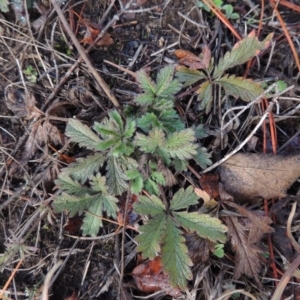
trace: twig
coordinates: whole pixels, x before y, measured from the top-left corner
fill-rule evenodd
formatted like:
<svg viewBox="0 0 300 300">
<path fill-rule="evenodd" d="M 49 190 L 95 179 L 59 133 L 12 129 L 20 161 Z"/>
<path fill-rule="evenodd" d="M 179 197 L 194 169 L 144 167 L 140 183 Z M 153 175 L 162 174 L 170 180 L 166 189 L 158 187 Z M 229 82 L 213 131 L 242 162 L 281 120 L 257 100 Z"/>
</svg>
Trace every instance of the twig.
<svg viewBox="0 0 300 300">
<path fill-rule="evenodd" d="M 72 40 L 80 55 L 85 62 L 88 67 L 88 68 L 95 78 L 100 86 L 104 91 L 108 97 L 115 107 L 119 107 L 119 102 L 113 94 L 110 89 L 106 83 L 99 74 L 94 67 L 86 53 L 78 41 L 76 37 L 72 31 L 62 11 L 59 6 L 55 0 L 50 0 L 52 4 L 63 24 L 65 28 L 65 29 Z"/>
<path fill-rule="evenodd" d="M 287 236 L 290 240 L 294 248 L 297 252 L 299 255 L 300 253 L 300 247 L 299 245 L 294 238 L 291 232 L 291 226 L 293 218 L 295 214 L 297 203 L 298 202 L 294 202 L 288 219 L 287 224 Z"/>
</svg>

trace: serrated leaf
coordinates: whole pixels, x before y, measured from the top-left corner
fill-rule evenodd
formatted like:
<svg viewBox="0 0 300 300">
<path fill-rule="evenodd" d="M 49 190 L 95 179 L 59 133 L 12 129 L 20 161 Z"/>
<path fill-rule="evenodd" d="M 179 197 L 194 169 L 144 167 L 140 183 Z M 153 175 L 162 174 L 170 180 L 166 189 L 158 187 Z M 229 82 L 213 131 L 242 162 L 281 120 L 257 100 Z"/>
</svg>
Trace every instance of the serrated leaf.
<svg viewBox="0 0 300 300">
<path fill-rule="evenodd" d="M 198 201 L 199 197 L 195 194 L 193 186 L 190 186 L 186 189 L 181 188 L 175 195 L 174 194 L 172 201 L 171 199 L 170 209 L 175 210 L 185 209 L 192 205 L 198 204 Z"/>
<path fill-rule="evenodd" d="M 150 178 L 148 178 L 144 183 L 144 187 L 146 191 L 150 194 L 159 195 L 160 193 L 159 188 L 157 183 Z"/>
<path fill-rule="evenodd" d="M 101 192 L 105 194 L 107 194 L 108 187 L 106 185 L 106 178 L 99 173 L 97 173 L 96 176 L 91 176 L 90 179 L 90 183 L 92 190 L 96 191 L 97 192 Z"/>
<path fill-rule="evenodd" d="M 96 122 L 95 121 L 93 128 L 103 137 L 101 138 L 106 138 L 111 136 L 115 137 L 119 135 L 119 133 L 114 130 L 116 129 L 107 128 L 108 124 L 104 124 Z"/>
<path fill-rule="evenodd" d="M 151 197 L 144 196 L 140 195 L 142 196 L 139 196 L 139 202 L 138 202 L 134 204 L 134 210 L 138 213 L 142 215 L 149 215 L 153 217 L 157 215 L 159 215 L 164 212 L 166 208 L 165 207 L 161 200 L 156 196 L 155 195 L 151 195 Z"/>
<path fill-rule="evenodd" d="M 119 132 L 123 132 L 122 131 L 124 127 L 124 126 L 121 115 L 119 113 L 117 110 L 113 110 L 109 112 L 109 116 L 110 120 L 114 122 L 116 124 L 116 128 L 117 127 Z"/>
<path fill-rule="evenodd" d="M 156 115 L 153 113 L 146 113 L 146 114 L 142 116 L 142 117 L 138 119 L 137 123 L 139 128 L 140 128 L 146 133 L 148 133 L 153 127 L 157 127 L 161 128 L 161 124 L 158 119 Z"/>
<path fill-rule="evenodd" d="M 103 166 L 105 159 L 105 157 L 103 153 L 96 153 L 93 155 L 91 155 L 84 158 L 78 158 L 75 162 L 71 164 L 66 168 L 62 170 L 63 173 L 67 173 L 71 175 L 74 180 L 78 180 L 79 181 L 83 184 L 86 180 Z"/>
<path fill-rule="evenodd" d="M 89 235 L 93 237 L 97 236 L 99 229 L 102 225 L 102 218 L 101 220 L 102 214 L 102 205 L 101 201 L 97 200 L 99 201 L 94 201 L 89 208 L 88 212 L 86 212 L 84 217 L 83 219 L 83 223 L 81 227 L 83 236 Z"/>
<path fill-rule="evenodd" d="M 148 153 L 155 153 L 156 149 L 163 146 L 165 142 L 165 136 L 162 130 L 157 128 L 154 128 L 154 129 L 150 131 L 148 136 L 147 136 L 143 134 L 137 133 L 135 137 L 135 142 L 136 146 L 140 147 L 141 151 Z"/>
<path fill-rule="evenodd" d="M 90 191 L 89 189 L 82 186 L 79 182 L 75 181 L 71 178 L 70 174 L 66 172 L 61 172 L 63 173 L 59 174 L 58 178 L 55 182 L 61 190 L 66 192 L 70 194 L 75 194 L 73 195 L 79 196 L 83 195 L 89 192 Z"/>
<path fill-rule="evenodd" d="M 132 193 L 137 194 L 141 192 L 144 186 L 144 181 L 142 176 L 141 175 L 137 177 L 132 180 L 131 181 L 131 186 L 130 184 L 131 191 Z"/>
<path fill-rule="evenodd" d="M 212 164 L 212 162 L 210 158 L 211 156 L 211 154 L 207 152 L 207 149 L 203 147 L 199 148 L 198 147 L 196 155 L 193 156 L 193 158 L 199 166 L 203 169 L 207 168 L 208 166 Z"/>
<path fill-rule="evenodd" d="M 200 101 L 200 109 L 204 109 L 206 110 L 206 114 L 208 114 L 211 108 L 213 100 L 212 95 L 212 87 L 209 81 L 207 81 L 202 84 L 201 84 L 199 89 L 197 91 L 198 95 L 197 100 Z"/>
<path fill-rule="evenodd" d="M 193 131 L 194 129 L 195 137 L 198 139 L 202 139 L 206 137 L 208 137 L 208 132 L 207 134 L 206 129 L 203 124 L 200 124 L 195 127 L 192 127 Z"/>
<path fill-rule="evenodd" d="M 220 241 L 221 242 L 226 242 L 226 235 L 223 233 L 227 232 L 227 227 L 221 223 L 219 219 L 212 217 L 206 214 L 200 214 L 196 212 L 189 213 L 187 212 L 173 212 L 172 214 L 176 221 L 188 231 L 196 232 L 200 236 L 214 242 Z"/>
<path fill-rule="evenodd" d="M 151 173 L 151 179 L 152 179 L 156 182 L 161 185 L 164 185 L 165 183 L 165 179 L 162 173 L 157 171 L 155 171 Z"/>
<path fill-rule="evenodd" d="M 100 151 L 104 151 L 108 149 L 113 148 L 119 144 L 120 142 L 120 138 L 118 137 L 114 137 L 116 138 L 109 139 L 102 141 L 99 143 L 98 144 L 96 150 Z"/>
<path fill-rule="evenodd" d="M 125 126 L 125 128 L 124 132 L 123 137 L 127 139 L 132 137 L 134 133 L 136 130 L 136 122 L 134 121 L 128 121 Z"/>
<path fill-rule="evenodd" d="M 106 178 L 107 176 L 107 184 L 112 194 L 117 195 L 121 195 L 124 191 L 128 189 L 128 179 L 126 175 L 124 170 L 121 169 L 120 165 L 115 157 L 112 157 L 108 160 L 106 169 L 107 171 Z"/>
<path fill-rule="evenodd" d="M 97 149 L 96 148 L 99 142 L 101 142 L 100 138 L 87 126 L 81 123 L 80 121 L 72 119 L 69 119 L 66 129 L 66 130 L 65 134 L 74 142 L 79 143 L 79 145 L 87 148 L 91 150 Z"/>
<path fill-rule="evenodd" d="M 156 85 L 150 78 L 146 73 L 145 71 L 141 70 L 136 73 L 136 79 L 139 84 L 146 94 L 153 95 L 155 95 L 156 89 Z"/>
<path fill-rule="evenodd" d="M 185 244 L 185 240 L 181 232 L 177 227 L 173 220 L 169 217 L 167 217 L 166 227 L 165 232 L 165 236 L 163 241 L 162 252 L 162 260 L 164 269 L 169 275 L 169 279 L 173 286 L 178 286 L 182 289 L 186 288 L 187 280 L 192 280 L 192 273 L 189 267 L 193 265 L 191 260 L 188 255 L 188 250 Z"/>
<path fill-rule="evenodd" d="M 108 195 L 102 194 L 101 198 L 102 206 L 102 210 L 105 211 L 106 211 L 107 215 L 116 219 L 116 214 L 119 209 L 117 205 L 118 199 L 115 197 L 111 195 Z"/>
<path fill-rule="evenodd" d="M 165 230 L 166 220 L 164 212 L 159 213 L 161 214 L 156 215 L 154 219 L 150 219 L 147 224 L 140 227 L 141 234 L 136 237 L 136 240 L 139 244 L 136 250 L 142 252 L 143 257 L 153 259 L 157 254 L 160 250 L 160 243 L 164 234 L 165 234 Z"/>
<path fill-rule="evenodd" d="M 185 171 L 187 170 L 188 162 L 189 161 L 178 159 L 173 159 L 172 164 L 175 168 L 176 171 L 179 172 Z"/>
<path fill-rule="evenodd" d="M 168 110 L 162 111 L 162 112 L 159 117 L 160 122 L 161 120 L 162 126 L 162 127 L 166 132 L 171 133 L 182 130 L 186 127 L 180 118 L 180 117 L 174 109 L 170 109 Z"/>
<path fill-rule="evenodd" d="M 168 65 L 160 70 L 157 75 L 156 86 L 156 94 L 157 96 L 161 96 L 168 87 L 172 79 L 174 71 L 174 67 L 172 65 Z"/>
<path fill-rule="evenodd" d="M 178 66 L 175 75 L 178 79 L 180 82 L 184 83 L 183 87 L 191 86 L 192 85 L 198 81 L 206 78 L 206 76 L 204 72 L 196 70 L 193 70 L 184 66 Z"/>
<path fill-rule="evenodd" d="M 192 143 L 195 139 L 194 132 L 192 129 L 186 129 L 179 132 L 176 132 L 168 136 L 166 143 L 165 148 L 168 152 L 170 157 L 179 159 L 184 160 L 192 158 L 192 156 L 196 154 L 197 145 Z"/>
<path fill-rule="evenodd" d="M 263 41 L 259 42 L 256 36 L 248 36 L 236 44 L 231 52 L 227 52 L 224 57 L 220 59 L 218 64 L 213 74 L 213 78 L 217 78 L 221 76 L 226 70 L 233 67 L 244 63 L 255 56 L 258 52 L 266 47 L 271 39 L 273 35 L 269 34 Z"/>
<path fill-rule="evenodd" d="M 141 106 L 147 106 L 151 105 L 154 101 L 155 100 L 155 96 L 150 94 L 144 93 L 145 94 L 141 94 L 136 97 L 135 97 L 134 101 Z"/>
<path fill-rule="evenodd" d="M 87 195 L 82 196 L 78 197 L 79 196 L 70 195 L 66 193 L 62 193 L 61 195 L 57 196 L 52 204 L 53 208 L 55 212 L 61 212 L 65 210 L 69 212 L 69 217 L 72 217 L 78 213 L 78 214 L 82 214 L 82 213 L 85 209 L 89 208 L 91 204 L 99 198 L 99 195 L 94 195 L 92 196 L 87 194 Z"/>
<path fill-rule="evenodd" d="M 254 82 L 250 79 L 245 79 L 241 77 L 235 77 L 235 75 L 227 75 L 223 77 L 214 82 L 222 86 L 227 94 L 230 95 L 234 96 L 235 98 L 239 98 L 239 97 L 243 100 L 248 102 L 263 94 L 264 91 L 260 84 Z"/>
<path fill-rule="evenodd" d="M 169 99 L 173 99 L 176 93 L 177 93 L 182 89 L 182 85 L 178 79 L 173 79 L 175 80 L 172 80 L 162 93 L 159 94 L 160 97 L 168 98 Z"/>
</svg>

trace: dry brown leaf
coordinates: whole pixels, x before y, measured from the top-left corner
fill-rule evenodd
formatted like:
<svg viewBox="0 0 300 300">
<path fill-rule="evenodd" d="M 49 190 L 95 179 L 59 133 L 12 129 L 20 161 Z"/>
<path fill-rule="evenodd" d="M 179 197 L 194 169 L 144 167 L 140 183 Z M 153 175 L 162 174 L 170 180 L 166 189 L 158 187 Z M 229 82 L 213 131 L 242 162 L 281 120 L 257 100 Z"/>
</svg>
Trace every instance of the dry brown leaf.
<svg viewBox="0 0 300 300">
<path fill-rule="evenodd" d="M 137 286 L 137 288 L 143 292 L 150 293 L 150 292 L 163 291 L 167 294 L 173 297 L 177 297 L 181 296 L 180 289 L 171 286 L 169 280 L 169 276 L 163 272 L 163 268 L 160 256 L 153 259 L 153 261 L 149 261 L 139 265 L 132 271 L 132 275 Z"/>
<path fill-rule="evenodd" d="M 210 242 L 210 241 L 199 236 L 198 234 L 194 233 L 187 233 L 186 235 L 185 233 L 186 242 L 189 252 L 189 256 L 194 264 L 195 265 L 204 262 L 208 260 L 210 256 L 210 251 L 213 252 L 214 250 L 214 243 Z"/>
<path fill-rule="evenodd" d="M 245 226 L 238 221 L 238 218 L 234 217 L 226 217 L 225 222 L 228 228 L 228 233 L 231 238 L 231 243 L 232 247 L 235 252 L 235 260 L 234 279 L 238 279 L 243 274 L 255 279 L 256 283 L 260 284 L 258 274 L 261 268 L 260 259 L 260 249 L 256 245 L 249 243 L 247 235 L 247 230 Z"/>
<path fill-rule="evenodd" d="M 203 48 L 203 53 L 199 56 L 198 56 L 189 51 L 183 49 L 179 49 L 174 51 L 174 55 L 178 58 L 180 63 L 185 65 L 189 67 L 193 70 L 202 69 L 206 69 L 209 65 L 209 64 L 211 57 L 211 52 L 207 45 L 206 44 Z"/>
<path fill-rule="evenodd" d="M 42 114 L 40 110 L 35 106 L 36 103 L 35 96 L 31 93 L 26 94 L 23 90 L 17 89 L 13 90 L 9 90 L 7 94 L 6 103 L 7 108 L 12 111 L 13 111 L 16 116 L 20 117 L 24 117 L 27 119 L 32 119 L 32 118 L 40 116 Z"/>
<path fill-rule="evenodd" d="M 252 211 L 246 208 L 231 202 L 231 204 L 229 201 L 228 205 L 232 206 L 237 209 L 242 216 L 247 218 L 248 220 L 247 229 L 249 230 L 249 234 L 248 239 L 249 243 L 256 243 L 260 241 L 263 235 L 269 233 L 273 233 L 274 229 L 268 225 L 272 224 L 272 220 L 268 217 L 264 216 L 264 212 L 257 211 Z"/>
<path fill-rule="evenodd" d="M 228 160 L 218 167 L 218 173 L 226 191 L 233 196 L 235 200 L 243 202 L 247 201 L 254 202 L 262 199 L 281 198 L 285 196 L 288 189 L 300 175 L 300 155 L 288 156 L 276 156 L 269 154 L 245 154 L 239 153 L 228 159 Z"/>
<path fill-rule="evenodd" d="M 209 194 L 211 198 L 216 199 L 219 195 L 219 178 L 218 174 L 203 174 L 200 179 L 199 181 L 201 186 L 205 192 L 206 191 Z"/>
</svg>

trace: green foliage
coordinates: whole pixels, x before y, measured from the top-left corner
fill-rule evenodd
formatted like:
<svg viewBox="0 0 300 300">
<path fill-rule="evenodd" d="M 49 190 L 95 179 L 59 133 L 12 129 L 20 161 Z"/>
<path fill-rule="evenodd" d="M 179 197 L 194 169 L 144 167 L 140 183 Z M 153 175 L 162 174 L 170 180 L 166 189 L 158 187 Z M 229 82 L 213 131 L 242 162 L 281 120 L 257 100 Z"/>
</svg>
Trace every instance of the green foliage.
<svg viewBox="0 0 300 300">
<path fill-rule="evenodd" d="M 38 74 L 36 70 L 30 65 L 28 65 L 26 69 L 23 72 L 28 80 L 33 83 L 36 83 Z"/>
<path fill-rule="evenodd" d="M 0 11 L 4 12 L 2 13 L 7 13 L 9 10 L 9 6 L 8 8 L 9 2 L 8 0 L 0 0 Z"/>
<path fill-rule="evenodd" d="M 233 7 L 231 4 L 227 4 L 223 5 L 223 1 L 221 0 L 212 0 L 213 4 L 218 8 L 221 10 L 223 10 L 225 14 L 228 19 L 239 19 L 240 17 L 238 13 L 233 12 Z M 208 12 L 212 11 L 211 10 L 207 5 L 202 2 L 204 1 L 198 0 L 197 2 L 197 6 L 207 11 Z"/>
<path fill-rule="evenodd" d="M 174 196 L 170 202 L 170 206 L 166 208 L 163 203 L 157 196 L 153 195 L 150 198 L 145 196 L 140 196 L 139 202 L 134 205 L 135 211 L 143 215 L 148 215 L 150 218 L 146 225 L 140 226 L 140 235 L 136 239 L 139 244 L 137 250 L 142 252 L 143 257 L 153 259 L 159 251 L 162 256 L 162 260 L 165 272 L 168 272 L 170 280 L 172 284 L 181 288 L 185 288 L 188 280 L 192 279 L 192 273 L 190 268 L 192 263 L 188 255 L 188 251 L 183 234 L 183 230 L 191 232 L 196 232 L 200 237 L 205 238 L 213 242 L 225 242 L 226 238 L 225 234 L 227 227 L 221 223 L 219 219 L 210 216 L 205 214 L 200 214 L 196 212 L 187 212 L 189 206 L 194 205 L 198 203 L 198 196 L 194 193 L 192 185 L 185 189 L 180 189 Z"/>
<path fill-rule="evenodd" d="M 200 70 L 193 70 L 189 68 L 181 66 L 179 70 L 176 72 L 176 76 L 180 82 L 182 82 L 184 86 L 189 86 L 197 82 L 200 82 L 197 92 L 200 103 L 200 109 L 205 109 L 207 114 L 210 110 L 213 102 L 213 87 L 217 85 L 223 88 L 224 92 L 228 95 L 236 98 L 240 98 L 245 101 L 250 101 L 261 95 L 264 91 L 260 84 L 256 83 L 249 79 L 245 79 L 241 77 L 237 77 L 233 75 L 224 74 L 225 71 L 236 66 L 244 63 L 258 54 L 260 50 L 264 49 L 269 43 L 272 37 L 272 33 L 261 42 L 254 36 L 251 34 L 236 44 L 230 52 L 225 53 L 224 57 L 221 58 L 215 68 L 212 67 L 214 62 L 212 57 L 208 68 L 205 72 Z M 210 78 L 207 78 L 206 74 L 211 74 Z"/>
<path fill-rule="evenodd" d="M 56 182 L 57 186 L 62 192 L 55 200 L 53 204 L 55 211 L 60 212 L 66 209 L 71 217 L 77 214 L 84 214 L 82 229 L 84 235 L 96 235 L 102 225 L 103 211 L 109 217 L 115 218 L 118 208 L 116 204 L 116 197 L 129 190 L 133 193 L 140 193 L 143 188 L 152 194 L 159 195 L 161 186 L 171 185 L 163 175 L 162 169 L 172 172 L 168 168 L 179 171 L 187 170 L 188 160 L 193 159 L 204 168 L 211 163 L 207 152 L 196 139 L 206 137 L 202 127 L 185 129 L 183 123 L 174 108 L 174 96 L 182 86 L 178 80 L 173 80 L 174 67 L 168 66 L 158 73 L 156 83 L 152 81 L 143 71 L 138 73 L 137 79 L 143 89 L 143 93 L 135 98 L 136 103 L 140 108 L 136 114 L 130 109 L 124 109 L 122 116 L 117 110 L 110 111 L 107 117 L 100 122 L 95 122 L 92 129 L 75 119 L 70 119 L 67 125 L 65 134 L 75 143 L 90 150 L 90 155 L 79 159 L 62 170 Z"/>
</svg>

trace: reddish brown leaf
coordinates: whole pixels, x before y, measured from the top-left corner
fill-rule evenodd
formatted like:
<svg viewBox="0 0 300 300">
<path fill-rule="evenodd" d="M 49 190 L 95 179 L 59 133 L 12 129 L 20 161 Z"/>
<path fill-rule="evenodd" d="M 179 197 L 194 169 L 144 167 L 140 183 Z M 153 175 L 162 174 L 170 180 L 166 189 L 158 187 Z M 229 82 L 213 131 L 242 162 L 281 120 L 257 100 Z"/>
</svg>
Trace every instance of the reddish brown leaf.
<svg viewBox="0 0 300 300">
<path fill-rule="evenodd" d="M 164 291 L 164 293 L 173 297 L 177 297 L 181 296 L 180 290 L 171 286 L 169 281 L 169 277 L 163 272 L 162 263 L 160 257 L 156 257 L 153 261 L 149 261 L 145 263 L 139 265 L 133 270 L 132 275 L 136 284 L 138 289 L 142 291 L 147 293 L 159 291 Z"/>
<path fill-rule="evenodd" d="M 288 189 L 300 175 L 300 155 L 288 156 L 276 156 L 269 154 L 247 154 L 239 153 L 230 158 L 217 168 L 220 178 L 226 191 L 233 196 L 235 200 L 243 202 L 247 201 L 252 202 L 258 201 L 262 199 L 281 198 L 285 196 Z"/>
<path fill-rule="evenodd" d="M 80 41 L 80 43 L 84 44 L 84 45 L 93 43 L 94 41 L 101 32 L 101 28 L 99 28 L 99 26 L 88 20 L 81 20 L 80 23 L 84 25 L 86 27 L 86 31 L 84 36 Z M 98 41 L 96 45 L 101 46 L 108 46 L 112 44 L 113 42 L 112 38 L 111 38 L 110 34 L 106 33 L 104 33 L 103 37 Z"/>
<path fill-rule="evenodd" d="M 80 228 L 83 222 L 82 223 L 82 218 L 78 216 L 73 216 L 75 217 L 69 218 L 67 219 L 67 223 L 64 225 L 64 229 L 70 233 L 71 234 L 73 234 L 77 232 Z"/>
<path fill-rule="evenodd" d="M 180 63 L 185 65 L 189 67 L 193 70 L 200 69 L 206 69 L 209 65 L 209 64 L 211 57 L 211 52 L 207 45 L 205 45 L 203 49 L 203 53 L 199 56 L 196 55 L 191 52 L 186 50 L 180 49 L 174 51 L 174 55 L 178 58 Z"/>
<path fill-rule="evenodd" d="M 202 188 L 209 194 L 211 198 L 216 199 L 219 195 L 219 175 L 217 174 L 206 174 L 202 175 L 199 181 Z"/>
<path fill-rule="evenodd" d="M 249 243 L 247 236 L 247 230 L 245 226 L 238 221 L 238 218 L 234 217 L 226 217 L 225 222 L 228 228 L 228 233 L 231 238 L 231 243 L 233 250 L 236 254 L 235 255 L 235 260 L 234 279 L 238 279 L 243 274 L 255 279 L 257 284 L 261 285 L 258 276 L 258 274 L 261 268 L 260 259 L 260 255 L 261 251 L 256 245 Z"/>
</svg>

